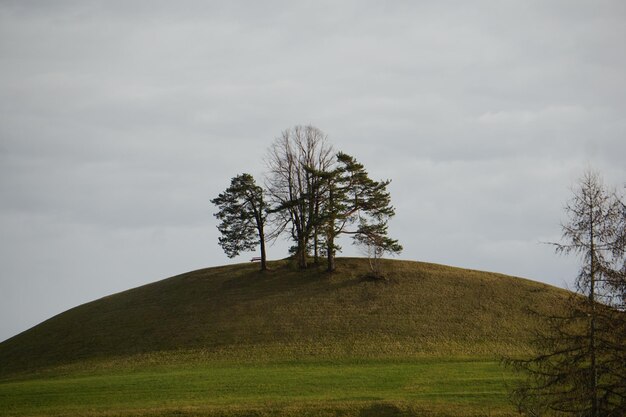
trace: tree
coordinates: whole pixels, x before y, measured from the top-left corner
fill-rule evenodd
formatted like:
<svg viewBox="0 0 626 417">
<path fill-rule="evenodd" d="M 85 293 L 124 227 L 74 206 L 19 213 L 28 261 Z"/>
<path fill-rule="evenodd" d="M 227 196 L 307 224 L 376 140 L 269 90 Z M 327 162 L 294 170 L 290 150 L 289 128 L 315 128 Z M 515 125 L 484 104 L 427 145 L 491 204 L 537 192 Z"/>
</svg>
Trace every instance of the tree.
<svg viewBox="0 0 626 417">
<path fill-rule="evenodd" d="M 544 327 L 535 339 L 536 356 L 529 359 L 508 361 L 514 368 L 526 372 L 527 379 L 513 390 L 512 397 L 520 412 L 530 416 L 622 417 L 626 411 L 626 354 L 625 349 L 626 323 L 623 312 L 600 303 L 592 310 L 586 297 L 572 295 L 562 313 L 548 315 L 536 313 L 538 319 L 544 323 Z M 593 337 L 590 332 L 592 317 L 595 325 Z"/>
<path fill-rule="evenodd" d="M 299 267 L 303 269 L 307 268 L 307 257 L 310 247 L 311 239 L 313 239 L 313 248 L 316 256 L 318 249 L 320 199 L 323 193 L 322 186 L 322 178 L 314 173 L 329 171 L 333 161 L 332 147 L 327 144 L 326 135 L 316 127 L 310 126 L 296 126 L 284 131 L 280 137 L 276 139 L 269 151 L 266 161 L 269 171 L 266 183 L 273 207 L 272 211 L 276 234 L 280 233 L 290 227 L 291 236 L 296 243 L 295 254 Z"/>
<path fill-rule="evenodd" d="M 217 227 L 220 232 L 219 243 L 228 257 L 232 258 L 238 255 L 243 251 L 252 251 L 260 244 L 261 256 L 261 270 L 267 270 L 266 260 L 265 237 L 264 228 L 267 216 L 263 190 L 260 186 L 256 185 L 254 178 L 249 174 L 244 173 L 233 178 L 229 187 L 211 202 L 217 206 L 219 211 L 213 215 L 222 222 Z"/>
<path fill-rule="evenodd" d="M 581 269 L 575 283 L 578 295 L 572 296 L 564 312 L 560 315 L 544 316 L 546 323 L 545 331 L 536 338 L 536 346 L 539 354 L 529 359 L 509 361 L 514 367 L 527 373 L 528 379 L 512 393 L 522 411 L 531 416 L 558 416 L 603 417 L 622 416 L 626 415 L 626 327 L 625 312 L 617 307 L 623 282 L 624 248 L 624 206 L 614 194 L 608 191 L 597 173 L 587 172 L 581 179 L 566 210 L 569 220 L 562 225 L 563 243 L 555 243 L 557 253 L 578 254 L 582 260 Z"/>
<path fill-rule="evenodd" d="M 611 267 L 607 268 L 606 271 L 608 278 L 607 285 L 612 289 L 614 297 L 613 304 L 622 311 L 626 311 L 626 258 L 625 254 L 626 242 L 626 205 L 623 200 L 616 198 L 621 215 L 621 219 L 618 223 L 617 227 L 619 231 L 612 251 L 613 257 Z"/>
<path fill-rule="evenodd" d="M 387 237 L 387 221 L 395 215 L 395 209 L 391 206 L 390 195 L 387 189 L 390 181 L 376 181 L 372 180 L 362 164 L 358 163 L 355 158 L 340 151 L 337 155 L 337 165 L 335 169 L 329 172 L 317 173 L 322 179 L 324 193 L 320 220 L 325 231 L 325 243 L 327 254 L 327 268 L 329 272 L 335 269 L 335 252 L 340 249 L 335 243 L 335 239 L 342 234 L 352 235 L 355 243 L 374 249 L 373 255 L 370 259 L 373 273 L 374 265 L 378 266 L 377 259 L 384 253 L 398 253 L 403 249 L 396 241 Z"/>
<path fill-rule="evenodd" d="M 566 207 L 566 212 L 569 216 L 569 222 L 562 225 L 564 243 L 555 243 L 557 253 L 567 254 L 574 253 L 582 257 L 583 264 L 576 281 L 576 289 L 587 296 L 592 305 L 594 301 L 613 305 L 615 290 L 620 285 L 616 280 L 616 274 L 624 265 L 624 253 L 626 246 L 624 235 L 625 212 L 623 204 L 614 192 L 610 192 L 604 185 L 598 173 L 588 171 L 582 177 L 572 199 Z"/>
<path fill-rule="evenodd" d="M 384 278 L 380 263 L 380 259 L 387 253 L 392 254 L 399 254 L 403 249 L 397 240 L 392 239 L 387 236 L 387 221 L 381 221 L 374 224 L 368 224 L 364 222 L 360 225 L 359 230 L 355 238 L 356 243 L 362 247 L 369 261 L 371 274 L 375 278 Z"/>
</svg>

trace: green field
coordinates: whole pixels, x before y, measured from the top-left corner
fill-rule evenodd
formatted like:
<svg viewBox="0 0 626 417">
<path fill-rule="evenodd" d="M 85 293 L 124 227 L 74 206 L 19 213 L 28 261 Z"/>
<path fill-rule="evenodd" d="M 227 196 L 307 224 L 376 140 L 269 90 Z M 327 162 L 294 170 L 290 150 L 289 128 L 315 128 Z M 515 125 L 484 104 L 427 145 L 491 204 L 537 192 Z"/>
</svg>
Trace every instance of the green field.
<svg viewBox="0 0 626 417">
<path fill-rule="evenodd" d="M 310 361 L 256 364 L 228 363 L 118 367 L 112 369 L 86 370 L 0 382 L 0 409 L 6 415 L 26 416 L 49 415 L 156 415 L 160 416 L 193 415 L 275 415 L 279 416 L 324 415 L 366 416 L 428 415 L 447 416 L 512 415 L 513 409 L 508 403 L 505 388 L 514 376 L 504 371 L 497 362 L 473 359 L 415 359 L 408 361 L 395 360 L 335 361 Z"/>
<path fill-rule="evenodd" d="M 418 262 L 384 261 L 386 281 L 367 281 L 368 265 L 365 259 L 337 259 L 338 272 L 330 274 L 315 268 L 299 272 L 288 260 L 269 263 L 272 270 L 261 274 L 252 263 L 194 271 L 103 298 L 70 310 L 0 344 L 0 415 L 104 415 L 317 416 L 485 416 L 514 415 L 514 408 L 507 402 L 506 388 L 516 376 L 499 366 L 500 357 L 525 355 L 531 351 L 530 338 L 539 325 L 528 310 L 557 311 L 569 293 L 541 283 L 504 275 Z"/>
</svg>

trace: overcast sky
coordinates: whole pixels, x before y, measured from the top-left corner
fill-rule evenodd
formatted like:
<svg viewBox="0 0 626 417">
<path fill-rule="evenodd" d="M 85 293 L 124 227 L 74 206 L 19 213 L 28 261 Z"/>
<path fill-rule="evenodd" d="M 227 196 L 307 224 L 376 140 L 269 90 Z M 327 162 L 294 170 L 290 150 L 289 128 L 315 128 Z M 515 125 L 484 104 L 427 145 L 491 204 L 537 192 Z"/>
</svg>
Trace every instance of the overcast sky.
<svg viewBox="0 0 626 417">
<path fill-rule="evenodd" d="M 602 172 L 606 183 L 622 189 L 626 180 L 626 1 L 611 1 L 369 1 L 228 1 L 220 2 L 76 1 L 0 1 L 0 341 L 71 307 L 119 291 L 195 269 L 250 260 L 250 253 L 230 261 L 221 251 L 210 199 L 226 188 L 234 175 L 245 171 L 262 178 L 266 149 L 284 128 L 310 123 L 324 131 L 335 148 L 353 155 L 364 164 L 374 179 L 393 179 L 390 190 L 397 213 L 389 232 L 405 247 L 400 259 L 427 261 L 522 276 L 564 287 L 573 280 L 578 260 L 556 256 L 545 242 L 559 240 L 563 207 L 577 178 L 590 166 Z M 286 257 L 285 242 L 269 248 L 270 259 Z M 346 241 L 344 255 L 358 254 Z"/>
</svg>

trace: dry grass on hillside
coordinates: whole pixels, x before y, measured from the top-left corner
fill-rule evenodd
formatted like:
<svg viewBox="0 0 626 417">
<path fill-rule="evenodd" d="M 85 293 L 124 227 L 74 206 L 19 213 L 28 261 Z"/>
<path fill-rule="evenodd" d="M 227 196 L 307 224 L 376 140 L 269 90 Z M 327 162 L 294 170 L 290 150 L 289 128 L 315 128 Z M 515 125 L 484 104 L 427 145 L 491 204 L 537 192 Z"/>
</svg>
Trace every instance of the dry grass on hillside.
<svg viewBox="0 0 626 417">
<path fill-rule="evenodd" d="M 388 281 L 363 280 L 368 270 L 367 260 L 352 258 L 338 259 L 338 271 L 331 275 L 315 268 L 299 272 L 287 261 L 270 262 L 271 272 L 259 273 L 255 264 L 243 264 L 198 270 L 116 294 L 76 307 L 0 344 L 0 374 L 31 368 L 38 368 L 85 360 L 101 359 L 122 361 L 128 356 L 159 357 L 168 351 L 174 356 L 232 360 L 293 360 L 307 358 L 403 358 L 419 356 L 494 356 L 527 352 L 529 336 L 536 324 L 527 313 L 528 309 L 552 310 L 560 306 L 566 295 L 565 291 L 541 283 L 497 274 L 417 262 L 385 260 L 383 264 Z"/>
</svg>

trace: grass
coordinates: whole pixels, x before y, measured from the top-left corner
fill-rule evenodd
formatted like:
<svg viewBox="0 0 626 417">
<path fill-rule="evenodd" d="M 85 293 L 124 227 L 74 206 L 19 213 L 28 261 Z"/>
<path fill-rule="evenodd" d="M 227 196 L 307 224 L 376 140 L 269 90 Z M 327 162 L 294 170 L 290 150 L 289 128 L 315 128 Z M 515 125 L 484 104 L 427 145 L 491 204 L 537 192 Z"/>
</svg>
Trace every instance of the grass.
<svg viewBox="0 0 626 417">
<path fill-rule="evenodd" d="M 554 312 L 566 299 L 568 292 L 544 284 L 498 274 L 417 262 L 384 261 L 386 281 L 362 280 L 369 273 L 366 259 L 338 258 L 338 272 L 329 275 L 321 269 L 297 270 L 287 261 L 270 262 L 271 272 L 259 273 L 255 264 L 241 264 L 194 271 L 80 305 L 0 344 L 0 415 L 171 416 L 181 415 L 260 416 L 330 415 L 335 416 L 445 416 L 514 415 L 505 395 L 505 386 L 513 377 L 497 365 L 503 355 L 523 355 L 530 351 L 529 337 L 539 324 L 528 314 L 528 309 Z"/>
<path fill-rule="evenodd" d="M 93 416 L 116 415 L 269 415 L 292 416 L 309 413 L 313 415 L 357 415 L 378 410 L 375 415 L 422 415 L 445 416 L 512 415 L 513 410 L 507 401 L 505 386 L 515 378 L 493 361 L 470 359 L 416 359 L 410 360 L 373 360 L 307 361 L 255 364 L 229 363 L 215 363 L 200 365 L 161 365 L 136 369 L 121 366 L 112 371 L 75 371 L 69 374 L 0 382 L 0 409 L 7 415 L 23 416 L 54 415 L 80 415 Z"/>
<path fill-rule="evenodd" d="M 437 356 L 493 356 L 527 352 L 529 335 L 537 325 L 526 309 L 554 309 L 564 300 L 566 292 L 544 284 L 503 275 L 416 262 L 390 261 L 385 263 L 387 282 L 364 281 L 360 278 L 368 272 L 366 259 L 338 259 L 338 272 L 330 275 L 318 270 L 297 271 L 286 262 L 271 262 L 272 271 L 264 274 L 257 271 L 257 265 L 245 264 L 199 270 L 133 289 L 76 307 L 0 344 L 0 376 L 75 362 L 181 350 L 197 352 L 206 357 L 228 360 L 279 360 L 356 357 L 377 358 Z"/>
</svg>

